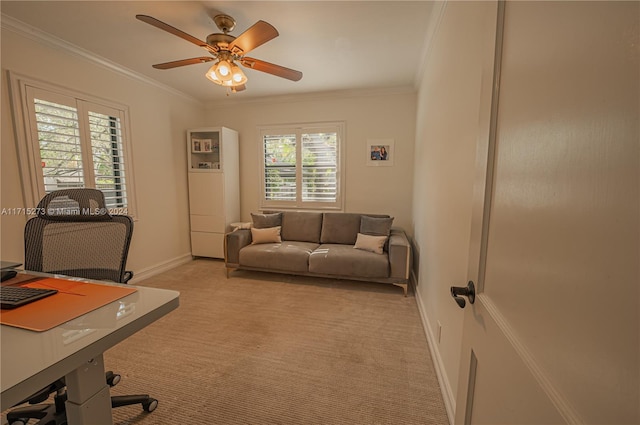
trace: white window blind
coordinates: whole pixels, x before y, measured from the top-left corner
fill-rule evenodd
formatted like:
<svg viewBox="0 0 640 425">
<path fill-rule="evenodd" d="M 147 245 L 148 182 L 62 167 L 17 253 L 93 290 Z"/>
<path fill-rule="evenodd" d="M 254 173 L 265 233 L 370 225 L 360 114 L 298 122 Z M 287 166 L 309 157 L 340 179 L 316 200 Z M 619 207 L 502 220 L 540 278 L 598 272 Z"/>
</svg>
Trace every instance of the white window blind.
<svg viewBox="0 0 640 425">
<path fill-rule="evenodd" d="M 116 117 L 89 111 L 90 137 L 93 159 L 95 187 L 103 191 L 107 205 L 115 207 L 123 207 L 127 204 L 126 193 L 125 163 L 123 155 L 122 133 L 120 119 Z"/>
<path fill-rule="evenodd" d="M 29 129 L 27 136 L 31 141 L 30 160 L 33 171 L 31 175 L 37 180 L 34 187 L 37 191 L 36 198 L 40 199 L 46 194 L 60 189 L 90 187 L 101 190 L 104 194 L 107 207 L 114 213 L 134 214 L 131 202 L 131 178 L 127 153 L 128 145 L 125 128 L 126 111 L 114 106 L 25 84 L 23 88 L 25 105 L 23 109 L 28 115 L 26 119 Z"/>
<path fill-rule="evenodd" d="M 337 132 L 331 132 L 327 133 L 302 133 L 302 200 L 305 202 L 335 202 L 338 192 L 337 169 L 338 160 L 337 143 Z"/>
<path fill-rule="evenodd" d="M 262 206 L 266 208 L 331 209 L 340 209 L 342 205 L 342 194 L 340 177 L 342 124 L 333 124 L 304 126 L 289 128 L 263 128 L 261 132 L 263 151 L 263 199 Z"/>
<path fill-rule="evenodd" d="M 265 135 L 263 139 L 264 151 L 264 173 L 265 199 L 268 201 L 296 201 L 296 138 L 295 134 L 284 135 Z"/>
<path fill-rule="evenodd" d="M 75 108 L 39 99 L 34 99 L 35 115 L 45 193 L 64 188 L 80 188 L 84 187 L 83 165 L 80 141 L 80 134 L 77 110 Z"/>
</svg>

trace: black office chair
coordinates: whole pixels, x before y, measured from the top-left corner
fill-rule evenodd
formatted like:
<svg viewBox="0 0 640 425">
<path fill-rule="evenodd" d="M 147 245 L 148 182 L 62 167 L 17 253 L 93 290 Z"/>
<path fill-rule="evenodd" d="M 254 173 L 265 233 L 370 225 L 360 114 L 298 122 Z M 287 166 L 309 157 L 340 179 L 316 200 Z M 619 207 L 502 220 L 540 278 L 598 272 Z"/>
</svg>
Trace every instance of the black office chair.
<svg viewBox="0 0 640 425">
<path fill-rule="evenodd" d="M 134 274 L 125 270 L 129 247 L 133 230 L 133 220 L 127 215 L 110 215 L 107 210 L 103 193 L 95 189 L 68 189 L 55 191 L 45 196 L 38 205 L 36 211 L 37 215 L 28 221 L 25 228 L 25 270 L 50 273 L 97 280 L 106 280 L 122 283 L 128 282 Z M 6 415 L 10 425 L 25 425 L 30 418 L 39 419 L 41 425 L 66 425 L 65 403 L 66 399 L 66 386 L 63 377 L 17 405 L 28 403 L 32 406 L 15 408 Z M 146 395 L 111 396 L 112 408 L 140 403 L 145 411 L 150 412 L 157 408 L 158 401 Z M 119 382 L 120 376 L 110 371 L 106 373 L 107 383 L 112 387 Z M 36 404 L 46 401 L 52 393 L 55 393 L 53 404 Z"/>
</svg>

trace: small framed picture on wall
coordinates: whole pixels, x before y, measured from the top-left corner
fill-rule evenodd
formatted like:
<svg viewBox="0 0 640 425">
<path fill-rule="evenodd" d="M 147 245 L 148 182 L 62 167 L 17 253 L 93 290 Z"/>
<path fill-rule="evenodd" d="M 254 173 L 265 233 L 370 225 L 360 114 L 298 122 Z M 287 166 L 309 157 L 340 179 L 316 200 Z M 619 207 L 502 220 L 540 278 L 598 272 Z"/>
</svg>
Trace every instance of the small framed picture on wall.
<svg viewBox="0 0 640 425">
<path fill-rule="evenodd" d="M 367 165 L 372 166 L 392 166 L 394 161 L 394 139 L 368 139 L 366 145 L 366 155 Z"/>
</svg>

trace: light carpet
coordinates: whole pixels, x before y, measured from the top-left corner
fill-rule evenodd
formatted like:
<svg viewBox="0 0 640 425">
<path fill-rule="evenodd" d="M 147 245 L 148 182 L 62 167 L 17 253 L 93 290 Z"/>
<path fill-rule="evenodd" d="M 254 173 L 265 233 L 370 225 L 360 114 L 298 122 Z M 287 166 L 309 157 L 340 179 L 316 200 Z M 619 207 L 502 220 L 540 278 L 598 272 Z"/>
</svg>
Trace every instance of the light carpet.
<svg viewBox="0 0 640 425">
<path fill-rule="evenodd" d="M 199 259 L 139 283 L 144 286 L 177 290 L 181 292 L 179 308 L 105 353 L 105 366 L 123 375 L 122 382 L 111 390 L 113 395 L 147 393 L 159 400 L 159 406 L 152 414 L 144 413 L 139 405 L 114 409 L 115 425 L 195 424 L 449 424 L 414 296 L 403 297 L 401 289 L 392 285 L 236 271 L 227 280 L 223 263 L 217 260 Z"/>
</svg>

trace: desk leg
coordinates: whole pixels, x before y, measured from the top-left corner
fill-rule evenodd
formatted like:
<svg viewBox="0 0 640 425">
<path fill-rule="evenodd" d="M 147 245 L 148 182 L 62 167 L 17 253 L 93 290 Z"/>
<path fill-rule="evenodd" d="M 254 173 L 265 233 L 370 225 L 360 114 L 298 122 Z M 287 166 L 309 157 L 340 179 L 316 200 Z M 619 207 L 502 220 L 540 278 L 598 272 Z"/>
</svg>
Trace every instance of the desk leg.
<svg viewBox="0 0 640 425">
<path fill-rule="evenodd" d="M 67 420 L 69 425 L 80 425 L 84 424 L 101 425 L 113 425 L 111 409 L 111 404 L 109 388 L 106 382 L 104 364 L 102 355 L 100 355 L 80 367 L 66 376 L 67 394 L 68 397 L 66 403 Z"/>
</svg>

